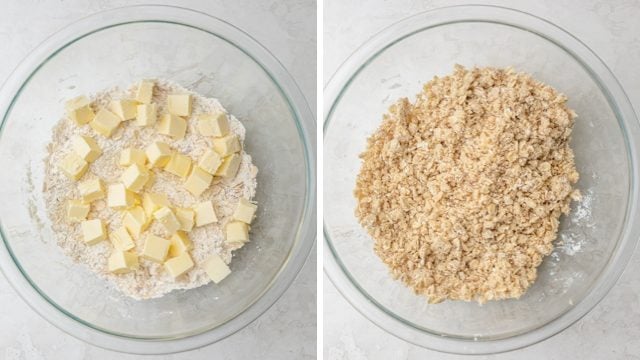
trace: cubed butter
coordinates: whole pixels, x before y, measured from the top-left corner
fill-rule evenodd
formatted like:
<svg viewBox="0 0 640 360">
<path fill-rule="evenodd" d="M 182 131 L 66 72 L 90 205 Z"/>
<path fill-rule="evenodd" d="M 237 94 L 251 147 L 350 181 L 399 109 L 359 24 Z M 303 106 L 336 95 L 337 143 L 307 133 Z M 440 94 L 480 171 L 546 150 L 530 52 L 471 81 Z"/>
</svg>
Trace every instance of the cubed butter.
<svg viewBox="0 0 640 360">
<path fill-rule="evenodd" d="M 241 156 L 235 153 L 223 159 L 223 162 L 217 170 L 215 175 L 221 177 L 228 179 L 231 179 L 235 177 L 239 169 L 241 162 Z"/>
<path fill-rule="evenodd" d="M 67 201 L 67 219 L 71 221 L 78 222 L 86 220 L 86 218 L 90 210 L 90 205 L 80 200 L 74 200 L 76 199 Z"/>
<path fill-rule="evenodd" d="M 137 164 L 132 164 L 122 173 L 121 178 L 122 182 L 128 190 L 135 192 L 140 192 L 149 179 L 149 170 L 145 167 L 141 165 Z"/>
<path fill-rule="evenodd" d="M 104 186 L 102 182 L 98 177 L 94 179 L 88 180 L 83 181 L 78 184 L 78 189 L 82 198 L 83 202 L 87 203 L 104 198 L 105 197 Z"/>
<path fill-rule="evenodd" d="M 133 164 L 145 165 L 147 158 L 144 150 L 133 148 L 128 148 L 121 151 L 119 159 L 119 166 L 129 166 Z"/>
<path fill-rule="evenodd" d="M 174 279 L 190 270 L 195 266 L 192 259 L 188 252 L 185 252 L 180 255 L 176 257 L 172 258 L 168 260 L 164 263 L 165 268 L 167 271 Z"/>
<path fill-rule="evenodd" d="M 234 134 L 230 134 L 223 137 L 213 139 L 213 148 L 220 156 L 224 157 L 229 155 L 240 151 L 241 149 L 240 143 L 237 135 Z"/>
<path fill-rule="evenodd" d="M 201 195 L 210 185 L 212 181 L 213 176 L 200 168 L 198 166 L 194 166 L 189 176 L 185 182 L 185 188 L 196 197 Z"/>
<path fill-rule="evenodd" d="M 153 213 L 155 220 L 159 222 L 169 234 L 173 234 L 181 228 L 181 224 L 171 209 L 167 207 L 162 207 Z"/>
<path fill-rule="evenodd" d="M 240 199 L 236 207 L 232 216 L 233 219 L 241 221 L 247 224 L 250 224 L 254 216 L 258 206 L 250 202 L 244 198 L 240 198 Z"/>
<path fill-rule="evenodd" d="M 78 125 L 83 125 L 89 123 L 93 119 L 95 115 L 90 105 L 89 99 L 85 96 L 79 96 L 69 100 L 65 103 L 65 107 L 67 114 L 68 118 L 73 121 Z"/>
<path fill-rule="evenodd" d="M 122 219 L 122 223 L 124 227 L 134 238 L 138 239 L 143 231 L 147 228 L 150 222 L 143 209 L 139 205 L 125 211 Z"/>
<path fill-rule="evenodd" d="M 167 164 L 172 154 L 170 146 L 165 143 L 161 142 L 154 142 L 147 147 L 145 151 L 147 158 L 149 162 L 152 167 L 161 167 Z"/>
<path fill-rule="evenodd" d="M 203 114 L 198 117 L 198 127 L 200 134 L 204 136 L 208 136 L 223 137 L 229 133 L 229 126 L 227 116 L 224 112 L 220 111 L 212 114 Z"/>
<path fill-rule="evenodd" d="M 167 104 L 169 113 L 179 116 L 190 116 L 192 109 L 192 99 L 190 94 L 172 94 L 167 96 Z"/>
<path fill-rule="evenodd" d="M 239 221 L 231 221 L 226 226 L 226 242 L 232 243 L 235 242 L 244 243 L 249 240 L 248 231 L 248 226 L 246 223 Z"/>
<path fill-rule="evenodd" d="M 107 192 L 107 202 L 108 206 L 118 209 L 124 209 L 130 207 L 134 205 L 134 197 L 133 193 L 126 188 L 125 185 L 119 183 L 115 184 L 109 185 Z"/>
<path fill-rule="evenodd" d="M 105 226 L 101 219 L 93 219 L 91 220 L 86 220 L 81 223 L 81 227 L 83 235 L 84 242 L 89 245 L 94 245 L 101 241 L 106 239 L 107 235 Z"/>
<path fill-rule="evenodd" d="M 231 272 L 230 268 L 226 264 L 222 258 L 218 254 L 214 253 L 204 262 L 204 269 L 207 274 L 212 281 L 217 284 L 227 277 Z"/>
<path fill-rule="evenodd" d="M 115 250 L 108 259 L 108 270 L 115 274 L 122 274 L 134 271 L 138 268 L 139 264 L 138 257 L 136 254 L 130 252 L 118 250 Z"/>
<path fill-rule="evenodd" d="M 115 249 L 122 251 L 126 251 L 131 249 L 135 247 L 135 244 L 131 236 L 125 227 L 122 226 L 110 233 L 109 237 Z"/>
<path fill-rule="evenodd" d="M 172 257 L 178 256 L 193 249 L 193 244 L 185 233 L 181 231 L 179 231 L 172 235 L 171 240 L 170 238 L 171 244 L 169 250 L 169 256 Z"/>
<path fill-rule="evenodd" d="M 155 84 L 152 80 L 142 80 L 138 85 L 136 92 L 136 101 L 145 104 L 150 104 L 152 100 L 153 92 Z"/>
<path fill-rule="evenodd" d="M 183 178 L 187 177 L 191 168 L 191 160 L 188 156 L 175 152 L 171 157 L 164 169 L 166 171 L 175 175 L 179 176 Z"/>
<path fill-rule="evenodd" d="M 93 138 L 86 136 L 76 136 L 73 140 L 73 148 L 76 153 L 87 162 L 92 162 L 98 158 L 102 153 L 101 149 Z"/>
<path fill-rule="evenodd" d="M 192 209 L 182 208 L 177 208 L 175 211 L 176 216 L 180 222 L 181 226 L 180 230 L 185 231 L 191 231 L 193 227 L 195 222 L 194 217 L 195 219 L 195 213 Z"/>
<path fill-rule="evenodd" d="M 175 139 L 182 139 L 186 132 L 187 125 L 186 120 L 179 116 L 171 114 L 163 114 L 160 119 L 158 126 L 158 133 L 170 136 Z"/>
<path fill-rule="evenodd" d="M 124 99 L 120 100 L 112 100 L 109 105 L 110 110 L 115 114 L 119 116 L 121 120 L 130 120 L 135 118 L 137 113 L 137 103 L 135 100 Z"/>
<path fill-rule="evenodd" d="M 84 175 L 88 168 L 88 163 L 82 158 L 74 152 L 72 152 L 65 156 L 59 165 L 60 170 L 70 179 L 76 181 Z"/>
<path fill-rule="evenodd" d="M 121 120 L 119 116 L 106 109 L 100 109 L 93 119 L 89 124 L 95 131 L 104 136 L 108 138 L 112 136 L 113 133 L 117 128 L 121 122 Z"/>
<path fill-rule="evenodd" d="M 137 111 L 136 120 L 134 121 L 134 125 L 139 126 L 150 126 L 155 124 L 157 120 L 157 104 L 141 104 L 137 106 Z"/>
<path fill-rule="evenodd" d="M 155 235 L 150 234 L 146 239 L 141 256 L 146 259 L 159 263 L 163 263 L 166 258 L 170 245 L 170 241 Z"/>
<path fill-rule="evenodd" d="M 142 198 L 142 206 L 144 210 L 147 217 L 152 217 L 155 211 L 162 207 L 171 207 L 170 203 L 166 196 L 166 195 L 158 193 L 145 193 Z"/>
<path fill-rule="evenodd" d="M 212 201 L 210 200 L 195 205 L 193 209 L 195 213 L 195 221 L 197 227 L 202 226 L 213 223 L 218 221 L 213 205 Z"/>
<path fill-rule="evenodd" d="M 209 174 L 214 175 L 219 167 L 222 163 L 222 159 L 218 153 L 210 149 L 203 154 L 198 163 L 198 166 Z"/>
</svg>

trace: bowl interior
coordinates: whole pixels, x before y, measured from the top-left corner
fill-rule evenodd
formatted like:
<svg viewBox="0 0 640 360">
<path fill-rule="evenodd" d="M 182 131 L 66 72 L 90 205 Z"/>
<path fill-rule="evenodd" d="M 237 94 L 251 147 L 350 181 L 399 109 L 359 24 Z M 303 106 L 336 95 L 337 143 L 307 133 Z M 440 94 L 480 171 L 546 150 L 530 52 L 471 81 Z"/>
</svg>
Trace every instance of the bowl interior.
<svg viewBox="0 0 640 360">
<path fill-rule="evenodd" d="M 343 270 L 364 294 L 390 316 L 415 329 L 434 334 L 471 340 L 490 340 L 506 338 L 536 329 L 558 317 L 580 302 L 597 280 L 620 238 L 626 215 L 631 173 L 623 129 L 599 84 L 578 60 L 557 44 L 535 33 L 504 24 L 478 21 L 450 23 L 418 31 L 390 45 L 363 65 L 340 94 L 327 120 L 325 132 L 324 198 L 326 211 L 324 215 L 327 240 Z M 402 96 L 413 100 L 423 84 L 434 77 L 451 73 L 456 63 L 469 67 L 476 66 L 513 67 L 551 85 L 569 97 L 569 106 L 578 113 L 572 141 L 581 178 L 577 186 L 583 194 L 583 201 L 572 203 L 572 213 L 561 220 L 561 229 L 553 252 L 540 267 L 538 280 L 521 299 L 493 302 L 484 304 L 449 301 L 431 306 L 422 298 L 391 277 L 386 267 L 373 251 L 373 241 L 359 225 L 354 215 L 355 203 L 352 193 L 360 164 L 358 154 L 364 150 L 367 137 L 375 131 L 388 107 Z"/>
<path fill-rule="evenodd" d="M 176 23 L 154 21 L 126 23 L 101 29 L 77 38 L 49 57 L 24 84 L 6 115 L 0 142 L 1 196 L 6 204 L 0 208 L 4 240 L 10 249 L 17 265 L 40 293 L 69 316 L 97 329 L 127 337 L 159 339 L 178 338 L 202 332 L 229 321 L 254 303 L 271 285 L 288 259 L 291 248 L 297 240 L 308 182 L 303 141 L 298 130 L 296 117 L 280 87 L 257 61 L 230 42 L 204 30 Z M 260 205 L 257 219 L 252 226 L 252 241 L 235 254 L 231 266 L 233 273 L 219 285 L 207 285 L 194 290 L 173 292 L 159 299 L 144 301 L 130 300 L 81 265 L 74 264 L 56 245 L 44 208 L 42 192 L 45 147 L 50 140 L 52 128 L 64 113 L 62 101 L 80 94 L 87 94 L 116 85 L 125 87 L 142 78 L 167 78 L 206 96 L 218 98 L 228 111 L 241 120 L 247 129 L 246 149 L 259 169 L 256 199 Z"/>
</svg>

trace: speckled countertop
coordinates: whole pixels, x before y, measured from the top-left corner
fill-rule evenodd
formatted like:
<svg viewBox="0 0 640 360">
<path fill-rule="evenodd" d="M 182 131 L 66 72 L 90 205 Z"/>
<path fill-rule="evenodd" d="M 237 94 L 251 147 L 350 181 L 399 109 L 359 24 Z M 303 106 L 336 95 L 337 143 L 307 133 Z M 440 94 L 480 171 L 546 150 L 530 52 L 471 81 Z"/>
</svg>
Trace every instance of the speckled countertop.
<svg viewBox="0 0 640 360">
<path fill-rule="evenodd" d="M 385 332 L 366 319 L 345 301 L 325 275 L 324 280 L 324 354 L 326 359 L 334 360 L 343 359 L 355 360 L 370 359 L 496 359 L 640 359 L 640 249 L 635 252 L 624 274 L 610 293 L 593 311 L 564 332 L 536 345 L 520 350 L 495 356 L 480 356 L 470 357 L 451 355 L 431 351 L 412 345 Z M 636 110 L 640 110 L 640 2 L 632 0 L 572 0 L 506 1 L 474 1 L 473 3 L 492 4 L 515 8 L 546 18 L 564 28 L 582 40 L 602 57 L 622 83 Z M 364 7 L 360 2 L 332 0 L 324 0 L 324 78 L 326 82 L 346 57 L 371 36 L 391 24 L 412 14 L 438 7 L 468 3 L 464 1 L 369 0 Z M 345 14 L 350 14 L 349 21 L 344 21 Z"/>
<path fill-rule="evenodd" d="M 12 360 L 17 359 L 33 360 L 50 359 L 74 360 L 79 359 L 138 359 L 142 358 L 183 359 L 231 359 L 255 359 L 258 353 L 261 359 L 315 359 L 316 349 L 316 259 L 314 249 L 302 272 L 280 300 L 260 318 L 243 330 L 216 344 L 185 353 L 153 357 L 126 355 L 101 349 L 84 343 L 60 331 L 33 312 L 13 290 L 4 278 L 0 275 L 0 359 Z M 180 5 L 209 13 L 228 21 L 245 30 L 273 52 L 294 77 L 308 100 L 310 107 L 315 112 L 316 90 L 316 5 L 314 0 L 260 1 L 243 0 L 217 1 L 198 0 L 168 1 L 155 1 L 155 3 Z M 120 6 L 149 3 L 149 1 L 131 0 L 14 0 L 2 2 L 0 16 L 0 83 L 4 80 L 27 53 L 53 32 L 77 19 L 98 11 Z"/>
</svg>

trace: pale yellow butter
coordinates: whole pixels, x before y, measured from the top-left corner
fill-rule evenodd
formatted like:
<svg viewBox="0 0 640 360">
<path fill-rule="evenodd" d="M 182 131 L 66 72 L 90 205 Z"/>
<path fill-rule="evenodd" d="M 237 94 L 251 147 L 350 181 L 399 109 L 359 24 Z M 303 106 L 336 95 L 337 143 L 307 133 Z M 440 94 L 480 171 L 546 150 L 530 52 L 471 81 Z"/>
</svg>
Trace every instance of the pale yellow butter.
<svg viewBox="0 0 640 360">
<path fill-rule="evenodd" d="M 241 197 L 236 207 L 232 216 L 233 219 L 241 221 L 247 224 L 250 224 L 254 216 L 258 206 Z"/>
<path fill-rule="evenodd" d="M 194 266 L 193 260 L 191 258 L 188 252 L 184 252 L 178 256 L 167 260 L 164 264 L 165 268 L 170 275 L 174 278 L 176 278 L 192 269 Z"/>
<path fill-rule="evenodd" d="M 223 159 L 223 162 L 217 170 L 215 175 L 221 177 L 228 179 L 231 179 L 235 177 L 239 169 L 241 163 L 241 159 L 242 159 L 240 155 L 235 153 Z"/>
<path fill-rule="evenodd" d="M 211 114 L 203 114 L 198 117 L 198 127 L 200 134 L 204 136 L 208 136 L 223 137 L 229 133 L 229 126 L 227 116 L 224 112 L 218 112 Z"/>
<path fill-rule="evenodd" d="M 107 235 L 105 226 L 101 219 L 93 219 L 91 220 L 86 220 L 81 223 L 81 227 L 83 235 L 84 242 L 89 245 L 94 245 L 101 241 L 106 239 Z"/>
<path fill-rule="evenodd" d="M 167 96 L 167 105 L 169 113 L 179 116 L 190 116 L 192 109 L 192 99 L 190 94 L 172 94 Z"/>
<path fill-rule="evenodd" d="M 202 226 L 213 223 L 218 221 L 213 205 L 212 201 L 210 200 L 195 205 L 193 209 L 195 213 L 195 221 L 197 227 Z"/>
<path fill-rule="evenodd" d="M 153 213 L 154 218 L 160 223 L 169 234 L 173 234 L 181 228 L 181 224 L 171 209 L 167 207 L 162 207 Z"/>
<path fill-rule="evenodd" d="M 142 205 L 145 212 L 148 217 L 152 217 L 155 211 L 162 207 L 171 207 L 170 203 L 166 196 L 166 195 L 158 193 L 144 193 L 142 200 Z"/>
<path fill-rule="evenodd" d="M 83 201 L 87 203 L 104 198 L 105 196 L 104 186 L 102 182 L 99 178 L 83 181 L 78 184 L 78 189 Z"/>
<path fill-rule="evenodd" d="M 137 106 L 137 114 L 135 122 L 134 120 L 134 125 L 139 126 L 151 126 L 155 124 L 157 120 L 157 104 L 141 104 Z"/>
<path fill-rule="evenodd" d="M 146 215 L 143 209 L 139 206 L 135 206 L 125 211 L 122 220 L 123 225 L 134 238 L 140 238 L 141 233 L 149 226 L 150 220 Z"/>
<path fill-rule="evenodd" d="M 135 100 L 143 104 L 150 104 L 152 100 L 155 83 L 150 80 L 142 80 L 138 85 L 136 92 Z"/>
<path fill-rule="evenodd" d="M 107 192 L 107 202 L 108 206 L 114 208 L 118 209 L 122 209 L 130 207 L 134 205 L 134 201 L 135 199 L 133 193 L 126 188 L 124 184 L 115 184 L 109 185 Z"/>
<path fill-rule="evenodd" d="M 141 165 L 137 164 L 132 164 L 122 173 L 121 178 L 122 182 L 128 190 L 135 192 L 141 191 L 149 179 L 149 170 L 145 167 Z"/>
<path fill-rule="evenodd" d="M 86 136 L 76 136 L 73 140 L 73 148 L 76 153 L 87 162 L 92 162 L 96 160 L 102 153 L 101 149 L 93 138 Z"/>
<path fill-rule="evenodd" d="M 176 216 L 180 222 L 181 226 L 180 230 L 187 231 L 191 231 L 193 227 L 195 222 L 194 217 L 195 219 L 195 213 L 192 209 L 182 208 L 177 208 L 175 211 Z"/>
<path fill-rule="evenodd" d="M 171 240 L 170 238 L 171 244 L 169 250 L 169 256 L 173 257 L 178 256 L 185 252 L 189 251 L 193 249 L 193 244 L 185 233 L 181 231 L 179 231 L 172 235 Z"/>
<path fill-rule="evenodd" d="M 109 237 L 115 249 L 123 251 L 129 250 L 135 247 L 135 244 L 131 236 L 125 227 L 122 226 L 117 229 L 109 234 Z"/>
<path fill-rule="evenodd" d="M 76 181 L 84 175 L 88 168 L 88 163 L 82 158 L 74 152 L 72 152 L 65 156 L 59 165 L 60 170 L 70 179 Z"/>
<path fill-rule="evenodd" d="M 226 242 L 233 243 L 244 243 L 249 240 L 248 231 L 248 226 L 246 223 L 239 221 L 231 221 L 226 226 Z"/>
<path fill-rule="evenodd" d="M 223 137 L 213 139 L 213 148 L 220 156 L 224 157 L 234 153 L 239 152 L 241 148 L 238 136 L 234 134 L 230 134 Z"/>
<path fill-rule="evenodd" d="M 179 176 L 183 178 L 187 177 L 191 168 L 192 161 L 189 157 L 182 154 L 175 152 L 171 157 L 167 164 L 164 168 L 164 170 L 175 175 Z"/>
<path fill-rule="evenodd" d="M 147 158 L 144 150 L 133 148 L 128 148 L 121 151 L 119 159 L 119 166 L 128 166 L 134 164 L 145 165 Z"/>
<path fill-rule="evenodd" d="M 201 195 L 210 185 L 213 179 L 213 176 L 200 168 L 198 166 L 194 166 L 191 172 L 184 185 L 186 189 L 196 197 Z"/>
<path fill-rule="evenodd" d="M 184 138 L 186 131 L 187 125 L 186 120 L 179 116 L 171 114 L 163 114 L 160 119 L 158 126 L 158 133 L 170 136 L 175 139 L 180 139 Z"/>
<path fill-rule="evenodd" d="M 68 200 L 67 205 L 67 219 L 71 221 L 78 222 L 86 220 L 86 218 L 90 210 L 90 205 L 80 200 Z"/>
<path fill-rule="evenodd" d="M 172 153 L 170 146 L 165 143 L 161 142 L 154 142 L 147 147 L 145 151 L 147 158 L 149 162 L 152 167 L 161 167 L 167 164 L 169 160 Z"/>
<path fill-rule="evenodd" d="M 219 283 L 231 273 L 230 269 L 221 257 L 218 254 L 214 253 L 204 262 L 204 269 L 207 274 L 211 280 L 215 283 Z"/>
<path fill-rule="evenodd" d="M 137 114 L 137 103 L 135 100 L 124 99 L 120 100 L 112 100 L 109 105 L 109 109 L 115 114 L 119 116 L 121 120 L 130 120 L 135 118 Z"/>
<path fill-rule="evenodd" d="M 170 245 L 170 241 L 155 235 L 150 234 L 146 239 L 141 256 L 146 259 L 159 263 L 163 263 L 166 258 Z"/>
<path fill-rule="evenodd" d="M 115 274 L 121 274 L 128 273 L 134 271 L 138 268 L 139 264 L 138 256 L 135 254 L 127 251 L 115 250 L 108 259 L 108 271 L 109 271 Z"/>
<path fill-rule="evenodd" d="M 210 149 L 203 154 L 198 163 L 198 166 L 209 174 L 214 175 L 219 167 L 222 163 L 222 159 L 218 153 Z"/>
<path fill-rule="evenodd" d="M 95 115 L 90 105 L 89 99 L 85 96 L 79 96 L 69 100 L 65 103 L 65 107 L 67 114 L 68 118 L 73 121 L 78 125 L 83 125 L 89 123 L 93 119 Z"/>
<path fill-rule="evenodd" d="M 93 119 L 89 124 L 95 131 L 104 136 L 108 138 L 112 136 L 113 133 L 117 128 L 121 122 L 121 120 L 119 116 L 106 109 L 100 109 Z"/>
</svg>

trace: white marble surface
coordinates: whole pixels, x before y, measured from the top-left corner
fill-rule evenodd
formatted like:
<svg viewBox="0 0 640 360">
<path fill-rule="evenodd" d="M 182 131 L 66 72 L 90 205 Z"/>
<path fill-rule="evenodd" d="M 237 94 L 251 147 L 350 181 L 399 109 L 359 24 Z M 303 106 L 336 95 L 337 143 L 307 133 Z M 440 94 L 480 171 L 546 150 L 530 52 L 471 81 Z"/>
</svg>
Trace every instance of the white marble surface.
<svg viewBox="0 0 640 360">
<path fill-rule="evenodd" d="M 589 45 L 611 68 L 620 80 L 635 106 L 636 112 L 640 111 L 640 21 L 640 2 L 629 0 L 563 0 L 519 1 L 474 1 L 473 3 L 495 4 L 519 9 L 547 18 L 575 35 Z M 497 356 L 477 356 L 472 359 L 640 359 L 640 248 L 635 253 L 623 276 L 604 300 L 590 313 L 564 332 L 534 346 Z M 470 357 L 445 354 L 427 350 L 410 344 L 387 333 L 370 322 L 348 304 L 324 275 L 324 357 L 331 360 L 346 359 L 354 360 L 373 359 L 461 359 Z M 338 67 L 356 48 L 370 37 L 387 26 L 417 12 L 449 5 L 464 4 L 465 1 L 370 0 L 365 7 L 360 2 L 332 0 L 324 0 L 324 79 L 325 83 Z M 345 22 L 345 14 L 349 14 L 349 19 Z"/>
<path fill-rule="evenodd" d="M 303 91 L 314 114 L 316 106 L 316 5 L 314 0 L 263 1 L 239 0 L 222 1 L 188 0 L 184 1 L 154 1 L 163 4 L 176 4 L 206 12 L 226 20 L 246 31 L 271 50 L 291 73 Z M 302 272 L 280 300 L 260 318 L 243 330 L 220 342 L 197 350 L 173 355 L 153 357 L 167 359 L 254 359 L 259 355 L 264 359 L 315 359 L 316 349 L 316 258 L 314 249 Z M 125 359 L 152 358 L 120 354 L 86 344 L 62 332 L 41 318 L 23 302 L 1 275 L 0 277 L 0 359 L 14 360 L 67 359 Z M 14 0 L 2 2 L 0 16 L 0 82 L 4 80 L 25 55 L 54 31 L 77 19 L 98 11 L 129 4 L 143 4 L 149 1 L 114 0 Z"/>
</svg>

